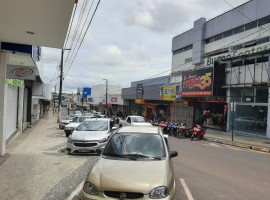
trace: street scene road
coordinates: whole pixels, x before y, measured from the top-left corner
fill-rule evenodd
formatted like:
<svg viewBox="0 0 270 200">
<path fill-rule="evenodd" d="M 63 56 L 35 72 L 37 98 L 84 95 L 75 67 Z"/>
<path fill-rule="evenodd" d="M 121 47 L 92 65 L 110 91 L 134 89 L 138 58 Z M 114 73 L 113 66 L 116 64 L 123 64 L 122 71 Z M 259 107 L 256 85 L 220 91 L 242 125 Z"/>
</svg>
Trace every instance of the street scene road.
<svg viewBox="0 0 270 200">
<path fill-rule="evenodd" d="M 66 143 L 67 139 L 63 130 L 59 130 L 56 120 L 56 116 L 50 112 L 45 117 L 26 131 L 26 133 L 18 137 L 8 149 L 8 154 L 0 159 L 0 187 L 1 199 L 6 200 L 11 199 L 40 199 L 44 200 L 65 199 L 79 199 L 79 194 L 82 188 L 82 183 L 91 168 L 98 158 L 96 155 L 85 156 L 73 155 L 67 155 L 66 148 Z M 270 176 L 268 172 L 270 163 L 270 154 L 228 146 L 202 140 L 179 139 L 171 136 L 169 140 L 170 149 L 178 151 L 178 157 L 173 158 L 176 186 L 176 194 L 175 199 L 179 200 L 184 199 L 188 200 L 195 199 L 230 199 L 234 200 L 249 199 L 269 199 L 269 194 Z"/>
<path fill-rule="evenodd" d="M 160 199 L 167 200 L 270 200 L 270 11 L 270 0 L 178 0 L 107 0 L 0 0 L 0 200 L 99 200 Z"/>
</svg>

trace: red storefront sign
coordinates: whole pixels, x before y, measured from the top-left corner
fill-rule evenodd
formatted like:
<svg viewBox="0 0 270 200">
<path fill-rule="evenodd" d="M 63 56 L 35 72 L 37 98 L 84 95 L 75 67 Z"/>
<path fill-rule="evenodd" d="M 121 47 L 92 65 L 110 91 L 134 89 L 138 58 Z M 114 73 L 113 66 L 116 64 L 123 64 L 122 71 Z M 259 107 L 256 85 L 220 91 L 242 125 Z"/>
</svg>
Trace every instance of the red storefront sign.
<svg viewBox="0 0 270 200">
<path fill-rule="evenodd" d="M 117 97 L 111 97 L 111 102 L 117 102 Z"/>
<path fill-rule="evenodd" d="M 182 78 L 183 76 L 182 92 L 182 96 L 212 96 L 213 94 L 213 80 L 212 82 L 213 76 L 213 68 L 209 68 L 205 69 L 200 69 L 202 70 L 184 72 Z"/>
</svg>

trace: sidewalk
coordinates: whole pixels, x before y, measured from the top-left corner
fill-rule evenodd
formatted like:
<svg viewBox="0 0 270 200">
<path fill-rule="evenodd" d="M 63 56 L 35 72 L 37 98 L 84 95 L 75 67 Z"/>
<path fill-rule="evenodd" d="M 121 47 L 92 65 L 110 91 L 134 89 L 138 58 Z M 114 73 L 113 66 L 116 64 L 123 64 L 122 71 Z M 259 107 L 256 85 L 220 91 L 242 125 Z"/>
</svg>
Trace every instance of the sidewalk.
<svg viewBox="0 0 270 200">
<path fill-rule="evenodd" d="M 233 137 L 233 142 L 231 132 L 227 132 L 210 129 L 207 129 L 204 139 L 208 141 L 220 143 L 228 145 L 235 146 L 243 148 L 255 150 L 259 151 L 266 152 L 270 153 L 270 139 L 254 137 L 249 136 L 235 135 Z"/>
</svg>

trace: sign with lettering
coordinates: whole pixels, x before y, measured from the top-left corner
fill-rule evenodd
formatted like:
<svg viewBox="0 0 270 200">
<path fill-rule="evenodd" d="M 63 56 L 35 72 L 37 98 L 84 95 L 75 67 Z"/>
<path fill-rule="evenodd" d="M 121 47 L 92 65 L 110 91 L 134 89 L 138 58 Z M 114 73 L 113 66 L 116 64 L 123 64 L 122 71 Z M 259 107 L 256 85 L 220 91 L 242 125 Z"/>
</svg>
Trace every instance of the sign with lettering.
<svg viewBox="0 0 270 200">
<path fill-rule="evenodd" d="M 165 85 L 160 87 L 160 98 L 161 100 L 170 101 L 181 101 L 181 92 L 182 86 L 181 88 L 181 83 L 177 84 L 171 85 Z"/>
<path fill-rule="evenodd" d="M 111 97 L 111 102 L 117 102 L 117 97 Z"/>
<path fill-rule="evenodd" d="M 136 99 L 143 99 L 143 84 L 137 84 L 136 95 Z"/>
<path fill-rule="evenodd" d="M 188 71 L 183 73 L 182 80 L 183 84 L 182 85 L 182 96 L 212 96 L 213 94 L 213 69 L 212 67 L 210 68 L 202 69 L 195 71 Z"/>
<path fill-rule="evenodd" d="M 36 80 L 36 78 L 35 67 L 26 66 L 12 65 L 7 65 L 6 78 L 12 79 L 29 80 Z"/>
<path fill-rule="evenodd" d="M 8 79 L 8 83 L 9 85 L 13 85 L 21 88 L 23 87 L 23 80 L 13 79 Z"/>
</svg>

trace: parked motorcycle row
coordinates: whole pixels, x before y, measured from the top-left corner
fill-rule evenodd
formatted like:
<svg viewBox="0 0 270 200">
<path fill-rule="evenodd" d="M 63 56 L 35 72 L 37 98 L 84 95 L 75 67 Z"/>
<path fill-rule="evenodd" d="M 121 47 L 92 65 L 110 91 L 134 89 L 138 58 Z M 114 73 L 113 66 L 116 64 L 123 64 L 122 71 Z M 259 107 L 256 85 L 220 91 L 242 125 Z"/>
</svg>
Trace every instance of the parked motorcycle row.
<svg viewBox="0 0 270 200">
<path fill-rule="evenodd" d="M 195 139 L 196 138 L 200 140 L 203 139 L 204 136 L 206 132 L 206 128 L 201 126 L 202 125 L 197 124 L 192 128 L 188 128 L 186 124 L 187 123 L 182 123 L 178 125 L 179 124 L 174 124 L 170 122 L 163 121 L 159 122 L 156 121 L 151 124 L 154 126 L 160 126 L 163 131 L 164 134 L 168 134 L 169 136 L 173 136 L 179 138 L 190 138 L 191 140 L 191 141 Z"/>
</svg>

